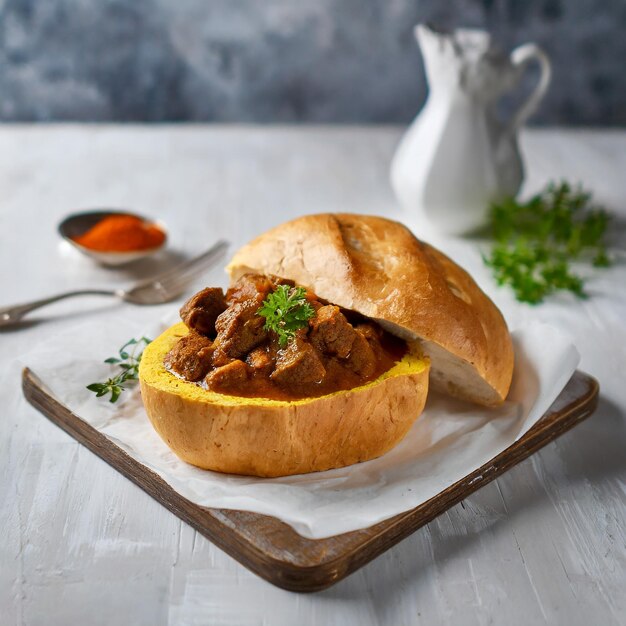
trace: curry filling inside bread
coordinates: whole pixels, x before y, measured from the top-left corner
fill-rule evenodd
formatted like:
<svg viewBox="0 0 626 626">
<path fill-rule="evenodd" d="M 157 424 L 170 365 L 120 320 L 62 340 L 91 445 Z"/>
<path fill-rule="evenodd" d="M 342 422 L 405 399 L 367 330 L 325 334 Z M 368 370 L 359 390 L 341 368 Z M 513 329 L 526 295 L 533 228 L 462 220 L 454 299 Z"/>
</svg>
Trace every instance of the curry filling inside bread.
<svg viewBox="0 0 626 626">
<path fill-rule="evenodd" d="M 207 288 L 194 295 L 181 309 L 181 320 L 146 348 L 140 368 L 142 398 L 155 429 L 180 458 L 199 467 L 236 474 L 276 476 L 326 470 L 368 460 L 384 454 L 403 438 L 424 407 L 430 379 L 432 385 L 457 397 L 491 406 L 504 400 L 512 377 L 513 356 L 509 333 L 500 312 L 462 269 L 436 250 L 416 239 L 403 225 L 383 218 L 327 213 L 295 219 L 258 237 L 236 253 L 228 267 L 232 282 L 225 294 L 220 288 Z"/>
</svg>

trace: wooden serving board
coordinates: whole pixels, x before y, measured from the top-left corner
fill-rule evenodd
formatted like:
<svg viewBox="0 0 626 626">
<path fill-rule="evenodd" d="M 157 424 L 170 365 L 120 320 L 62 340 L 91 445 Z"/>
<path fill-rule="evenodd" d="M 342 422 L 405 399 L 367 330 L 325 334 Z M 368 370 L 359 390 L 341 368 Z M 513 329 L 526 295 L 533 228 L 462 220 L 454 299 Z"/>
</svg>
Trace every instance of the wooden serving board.
<svg viewBox="0 0 626 626">
<path fill-rule="evenodd" d="M 592 414 L 596 407 L 599 388 L 597 381 L 586 374 L 577 371 L 549 410 L 522 438 L 489 462 L 421 505 L 369 528 L 319 540 L 311 540 L 298 535 L 292 528 L 275 518 L 250 512 L 203 508 L 185 499 L 154 473 L 128 455 L 120 448 L 56 400 L 31 370 L 23 369 L 23 391 L 26 399 L 52 421 L 144 490 L 164 506 L 246 567 L 268 581 L 282 588 L 300 592 L 321 590 L 332 585 L 364 565 L 478 489 L 523 460 Z"/>
</svg>

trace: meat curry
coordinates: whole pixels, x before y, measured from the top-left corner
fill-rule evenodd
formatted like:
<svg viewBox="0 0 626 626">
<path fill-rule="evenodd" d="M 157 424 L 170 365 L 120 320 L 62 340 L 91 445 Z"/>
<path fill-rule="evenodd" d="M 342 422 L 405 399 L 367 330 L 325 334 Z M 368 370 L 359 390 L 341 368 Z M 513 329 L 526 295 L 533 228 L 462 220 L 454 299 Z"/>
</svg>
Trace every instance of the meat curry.
<svg viewBox="0 0 626 626">
<path fill-rule="evenodd" d="M 168 370 L 181 377 L 218 393 L 239 396 L 286 400 L 316 397 L 362 385 L 377 378 L 402 358 L 407 350 L 406 343 L 386 332 L 374 322 L 321 300 L 311 291 L 296 287 L 293 282 L 272 276 L 248 274 L 238 280 L 225 294 L 218 288 L 206 288 L 191 297 L 181 309 L 180 314 L 189 331 L 174 346 L 164 360 Z M 269 328 L 265 318 L 259 312 L 269 296 L 282 287 L 287 292 L 298 290 L 306 304 L 310 317 L 288 335 L 288 341 Z"/>
</svg>

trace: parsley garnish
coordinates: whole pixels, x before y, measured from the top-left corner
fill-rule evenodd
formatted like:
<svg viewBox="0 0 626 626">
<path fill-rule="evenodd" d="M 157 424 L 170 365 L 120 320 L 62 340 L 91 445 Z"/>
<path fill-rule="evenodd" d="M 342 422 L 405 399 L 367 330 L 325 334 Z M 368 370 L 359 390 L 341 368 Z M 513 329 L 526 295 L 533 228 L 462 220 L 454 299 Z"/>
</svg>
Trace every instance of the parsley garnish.
<svg viewBox="0 0 626 626">
<path fill-rule="evenodd" d="M 117 401 L 121 393 L 126 387 L 127 381 L 134 381 L 138 379 L 138 371 L 144 347 L 149 344 L 151 340 L 142 336 L 139 340 L 135 339 L 130 340 L 119 349 L 119 357 L 111 357 L 103 361 L 108 364 L 115 365 L 121 368 L 121 372 L 115 376 L 101 383 L 92 383 L 86 387 L 91 391 L 96 393 L 96 397 L 102 397 L 109 393 L 111 394 L 110 400 L 111 404 Z"/>
<path fill-rule="evenodd" d="M 294 336 L 296 330 L 306 327 L 309 319 L 314 316 L 315 311 L 311 305 L 306 299 L 306 290 L 302 287 L 290 287 L 286 285 L 279 285 L 276 290 L 268 295 L 256 314 L 265 318 L 265 330 L 275 332 L 278 337 L 280 347 L 285 347 Z"/>
<path fill-rule="evenodd" d="M 535 304 L 542 302 L 545 297 L 559 290 L 567 290 L 581 298 L 586 298 L 583 278 L 572 270 L 570 263 L 574 261 L 590 261 L 596 268 L 610 265 L 604 237 L 610 217 L 604 210 L 591 204 L 591 194 L 579 187 L 574 188 L 564 181 L 557 185 L 551 182 L 541 193 L 522 204 L 512 197 L 492 206 L 490 211 L 491 229 L 494 240 L 490 255 L 483 257 L 486 264 L 490 266 L 499 285 L 510 285 L 519 301 Z"/>
</svg>

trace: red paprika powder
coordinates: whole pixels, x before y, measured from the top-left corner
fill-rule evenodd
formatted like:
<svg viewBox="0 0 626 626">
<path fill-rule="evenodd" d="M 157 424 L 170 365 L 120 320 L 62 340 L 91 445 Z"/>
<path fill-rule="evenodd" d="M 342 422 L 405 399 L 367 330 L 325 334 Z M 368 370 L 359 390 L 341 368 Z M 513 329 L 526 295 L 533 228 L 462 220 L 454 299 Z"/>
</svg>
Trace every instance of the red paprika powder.
<svg viewBox="0 0 626 626">
<path fill-rule="evenodd" d="M 165 241 L 165 234 L 161 228 L 154 224 L 146 222 L 134 216 L 128 215 L 111 215 L 104 218 L 83 234 L 72 238 L 76 243 L 92 250 L 103 252 L 125 252 L 140 251 L 158 247 Z"/>
</svg>

